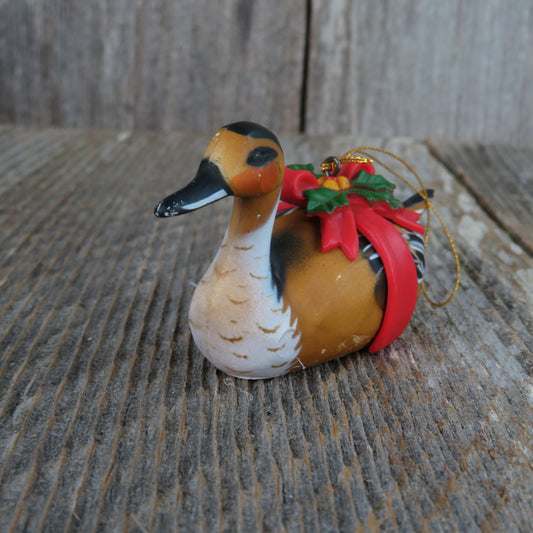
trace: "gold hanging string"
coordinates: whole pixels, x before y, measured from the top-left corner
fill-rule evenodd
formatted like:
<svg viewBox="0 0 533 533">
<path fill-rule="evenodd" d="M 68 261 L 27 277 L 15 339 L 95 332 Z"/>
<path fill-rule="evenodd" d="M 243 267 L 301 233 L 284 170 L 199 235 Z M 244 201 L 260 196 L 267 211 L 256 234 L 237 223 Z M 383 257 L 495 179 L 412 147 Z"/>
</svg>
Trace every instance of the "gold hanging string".
<svg viewBox="0 0 533 533">
<path fill-rule="evenodd" d="M 460 277 L 460 263 L 458 254 L 453 240 L 446 225 L 437 210 L 432 203 L 430 199 L 423 181 L 412 167 L 408 163 L 398 156 L 384 149 L 370 146 L 363 146 L 350 151 L 345 154 L 337 160 L 341 163 L 352 162 L 360 163 L 373 162 L 371 157 L 380 165 L 412 189 L 423 198 L 427 211 L 427 220 L 425 236 L 425 246 L 427 247 L 429 239 L 430 227 L 430 214 L 432 210 L 441 224 L 448 240 L 455 259 L 456 271 L 456 278 L 454 287 L 450 294 L 444 301 L 440 302 L 434 300 L 429 296 L 423 280 L 421 285 L 424 294 L 427 300 L 435 306 L 443 306 L 450 302 L 454 297 L 459 287 Z M 398 161 L 414 176 L 420 185 L 420 190 L 409 181 L 373 155 L 367 153 L 368 150 L 382 153 L 389 156 Z M 338 169 L 334 169 L 331 167 L 337 163 L 330 160 L 335 158 L 328 158 L 328 171 L 333 172 Z M 364 157 L 352 155 L 359 154 Z"/>
</svg>

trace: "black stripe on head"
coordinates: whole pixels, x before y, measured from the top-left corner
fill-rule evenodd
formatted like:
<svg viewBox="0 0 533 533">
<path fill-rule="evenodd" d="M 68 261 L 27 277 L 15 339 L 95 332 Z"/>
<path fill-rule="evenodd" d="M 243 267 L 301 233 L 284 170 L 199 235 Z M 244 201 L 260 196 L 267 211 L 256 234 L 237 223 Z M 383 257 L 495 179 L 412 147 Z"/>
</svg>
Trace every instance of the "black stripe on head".
<svg viewBox="0 0 533 533">
<path fill-rule="evenodd" d="M 247 164 L 254 167 L 261 167 L 265 166 L 276 158 L 278 154 L 274 148 L 263 146 L 253 149 L 248 155 L 247 160 Z"/>
<path fill-rule="evenodd" d="M 241 121 L 223 126 L 227 130 L 241 135 L 250 137 L 255 138 L 268 139 L 273 141 L 280 146 L 278 138 L 268 129 L 258 124 L 251 122 L 245 121 Z"/>
</svg>

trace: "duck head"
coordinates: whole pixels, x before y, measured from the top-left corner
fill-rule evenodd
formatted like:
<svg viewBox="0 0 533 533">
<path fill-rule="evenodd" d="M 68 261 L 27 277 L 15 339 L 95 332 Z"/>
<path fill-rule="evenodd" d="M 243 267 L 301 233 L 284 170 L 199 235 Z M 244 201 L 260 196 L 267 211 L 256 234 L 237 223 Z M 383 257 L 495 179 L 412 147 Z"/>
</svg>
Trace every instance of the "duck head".
<svg viewBox="0 0 533 533">
<path fill-rule="evenodd" d="M 187 186 L 160 201 L 154 210 L 156 217 L 168 217 L 188 213 L 230 195 L 242 198 L 256 198 L 280 190 L 284 169 L 284 156 L 277 137 L 267 128 L 251 122 L 236 122 L 219 129 L 211 140 L 205 152 L 195 177 Z"/>
</svg>

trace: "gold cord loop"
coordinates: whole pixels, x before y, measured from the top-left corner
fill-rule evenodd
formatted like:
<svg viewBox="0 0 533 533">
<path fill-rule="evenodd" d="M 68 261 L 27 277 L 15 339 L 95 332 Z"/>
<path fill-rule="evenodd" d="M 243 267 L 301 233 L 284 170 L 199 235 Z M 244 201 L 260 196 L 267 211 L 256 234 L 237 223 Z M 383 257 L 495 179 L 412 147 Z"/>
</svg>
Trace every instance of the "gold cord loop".
<svg viewBox="0 0 533 533">
<path fill-rule="evenodd" d="M 427 220 L 425 236 L 425 244 L 427 248 L 429 238 L 430 228 L 430 213 L 433 212 L 439 221 L 443 229 L 450 244 L 451 249 L 454 256 L 456 268 L 456 278 L 454 288 L 448 297 L 441 302 L 433 300 L 428 294 L 424 282 L 421 283 L 422 290 L 427 300 L 434 306 L 443 306 L 450 302 L 454 297 L 459 287 L 460 279 L 460 263 L 458 254 L 454 242 L 448 229 L 440 215 L 432 203 L 422 180 L 412 167 L 405 161 L 398 156 L 386 150 L 380 148 L 369 146 L 363 146 L 350 151 L 339 158 L 329 157 L 322 164 L 322 171 L 326 173 L 324 165 L 332 165 L 331 160 L 335 160 L 335 164 L 338 164 L 335 171 L 338 171 L 341 165 L 347 162 L 362 163 L 374 162 L 366 151 L 380 152 L 400 162 L 416 179 L 420 185 L 420 189 L 411 184 L 409 181 L 373 155 L 375 161 L 401 181 L 410 187 L 423 198 L 427 211 Z M 326 166 L 326 170 L 330 170 L 329 166 Z M 361 154 L 355 157 L 354 154 Z"/>
</svg>

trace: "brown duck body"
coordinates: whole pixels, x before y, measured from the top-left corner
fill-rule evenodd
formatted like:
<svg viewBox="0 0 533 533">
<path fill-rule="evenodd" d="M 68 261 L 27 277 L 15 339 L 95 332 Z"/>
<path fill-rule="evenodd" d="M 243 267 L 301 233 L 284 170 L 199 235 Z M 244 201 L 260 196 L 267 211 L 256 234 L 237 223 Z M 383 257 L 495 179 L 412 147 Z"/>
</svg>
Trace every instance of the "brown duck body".
<svg viewBox="0 0 533 533">
<path fill-rule="evenodd" d="M 190 326 L 197 345 L 205 356 L 222 371 L 235 376 L 254 379 L 272 377 L 329 360 L 363 348 L 376 336 L 382 322 L 387 295 L 386 281 L 379 258 L 370 244 L 361 248 L 355 260 L 351 262 L 338 248 L 323 254 L 320 239 L 320 224 L 317 218 L 306 216 L 301 208 L 276 216 L 284 171 L 284 159 L 278 140 L 269 130 L 252 123 L 234 123 L 219 130 L 208 145 L 197 175 L 188 186 L 160 202 L 156 208 L 156 216 L 164 217 L 186 213 L 229 195 L 235 196 L 231 220 L 222 244 L 208 270 L 196 288 L 190 308 Z M 376 258 L 381 267 L 376 269 Z"/>
<path fill-rule="evenodd" d="M 325 254 L 321 248 L 319 220 L 314 217 L 307 217 L 301 208 L 277 218 L 274 228 L 271 258 L 274 275 L 280 272 L 280 283 L 283 287 L 284 300 L 298 319 L 302 342 L 302 348 L 298 358 L 302 365 L 311 366 L 359 350 L 367 345 L 376 334 L 382 321 L 386 292 L 383 274 L 376 274 L 360 250 L 355 262 L 349 261 L 341 250 L 337 248 Z"/>
</svg>

